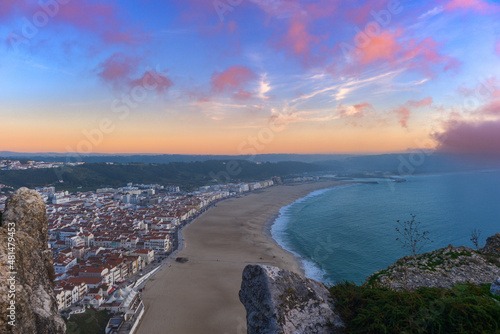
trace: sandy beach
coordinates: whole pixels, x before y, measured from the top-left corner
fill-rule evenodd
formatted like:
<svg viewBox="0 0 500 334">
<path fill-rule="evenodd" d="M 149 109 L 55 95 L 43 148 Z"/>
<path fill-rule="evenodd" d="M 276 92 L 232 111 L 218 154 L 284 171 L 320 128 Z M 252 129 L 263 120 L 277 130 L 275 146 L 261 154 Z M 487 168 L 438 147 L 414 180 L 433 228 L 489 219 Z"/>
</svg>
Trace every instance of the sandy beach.
<svg viewBox="0 0 500 334">
<path fill-rule="evenodd" d="M 318 189 L 329 188 L 346 183 L 336 182 L 317 182 L 308 184 L 278 186 L 253 192 L 240 198 L 232 198 L 219 203 L 183 230 L 183 248 L 176 256 L 189 257 L 188 263 L 178 263 L 171 259 L 147 284 L 143 296 L 146 310 L 137 332 L 141 334 L 161 333 L 182 334 L 205 334 L 209 333 L 226 334 L 246 334 L 246 312 L 238 297 L 243 269 L 248 264 L 267 264 L 302 273 L 300 266 L 295 257 L 275 243 L 266 232 L 269 228 L 271 220 L 281 208 Z"/>
</svg>

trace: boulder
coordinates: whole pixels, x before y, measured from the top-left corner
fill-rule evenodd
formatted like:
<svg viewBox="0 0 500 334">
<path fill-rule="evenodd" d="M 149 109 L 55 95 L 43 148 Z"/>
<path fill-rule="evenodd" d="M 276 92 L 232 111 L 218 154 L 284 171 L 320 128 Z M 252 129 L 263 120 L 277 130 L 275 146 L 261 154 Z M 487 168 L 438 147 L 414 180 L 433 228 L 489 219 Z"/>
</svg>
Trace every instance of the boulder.
<svg viewBox="0 0 500 334">
<path fill-rule="evenodd" d="M 334 312 L 334 306 L 330 299 L 330 293 L 322 283 L 303 277 L 295 273 L 275 267 L 264 265 L 247 265 L 243 272 L 243 278 L 239 296 L 247 311 L 247 324 L 248 334 L 289 334 L 294 333 L 299 334 L 314 333 L 318 334 L 335 333 L 343 333 L 344 324 L 339 315 Z"/>
</svg>

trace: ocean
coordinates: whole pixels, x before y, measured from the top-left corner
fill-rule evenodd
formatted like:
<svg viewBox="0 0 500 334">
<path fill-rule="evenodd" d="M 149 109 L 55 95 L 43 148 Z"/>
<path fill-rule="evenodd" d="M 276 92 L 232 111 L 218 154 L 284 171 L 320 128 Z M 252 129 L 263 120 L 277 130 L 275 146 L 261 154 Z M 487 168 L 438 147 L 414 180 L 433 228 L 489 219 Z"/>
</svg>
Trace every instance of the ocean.
<svg viewBox="0 0 500 334">
<path fill-rule="evenodd" d="M 345 280 L 361 283 L 371 274 L 392 264 L 398 259 L 409 254 L 396 239 L 398 235 L 395 229 L 397 220 L 405 221 L 411 219 L 410 213 L 416 215 L 416 221 L 421 222 L 420 229 L 429 232 L 430 242 L 423 247 L 422 253 L 450 245 L 474 247 L 470 239 L 473 228 L 481 231 L 480 246 L 483 246 L 487 237 L 500 232 L 500 171 L 487 171 L 470 173 L 408 176 L 404 178 L 408 181 L 400 183 L 379 179 L 377 184 L 368 183 L 348 185 L 314 192 L 281 209 L 280 214 L 271 227 L 271 235 L 282 247 L 295 254 L 301 261 L 307 277 L 331 284 Z"/>
</svg>

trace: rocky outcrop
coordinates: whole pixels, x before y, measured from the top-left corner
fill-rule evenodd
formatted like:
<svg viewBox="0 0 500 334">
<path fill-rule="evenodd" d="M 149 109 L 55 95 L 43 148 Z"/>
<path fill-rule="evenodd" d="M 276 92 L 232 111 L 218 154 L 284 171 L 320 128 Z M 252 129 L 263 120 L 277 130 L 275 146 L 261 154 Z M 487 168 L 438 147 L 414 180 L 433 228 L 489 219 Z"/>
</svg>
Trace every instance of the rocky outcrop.
<svg viewBox="0 0 500 334">
<path fill-rule="evenodd" d="M 494 281 L 491 285 L 490 290 L 493 295 L 497 295 L 500 296 L 500 276 L 498 279 Z"/>
<path fill-rule="evenodd" d="M 1 223 L 0 234 L 0 333 L 43 333 L 52 334 L 65 333 L 65 324 L 58 312 L 53 286 L 54 272 L 51 252 L 47 245 L 48 237 L 48 230 L 45 203 L 41 197 L 35 192 L 22 187 L 7 200 Z"/>
<path fill-rule="evenodd" d="M 496 255 L 500 255 L 500 233 L 498 233 L 494 235 L 488 238 L 487 238 L 485 247 L 481 249 L 481 252 L 484 253 Z"/>
<path fill-rule="evenodd" d="M 344 325 L 339 316 L 334 311 L 334 306 L 331 302 L 329 292 L 322 283 L 302 277 L 295 273 L 275 267 L 262 265 L 248 265 L 243 272 L 243 279 L 239 296 L 247 312 L 247 326 L 249 334 L 262 334 L 315 333 L 319 334 L 326 333 L 341 333 Z"/>
<path fill-rule="evenodd" d="M 405 289 L 412 290 L 422 287 L 440 287 L 449 288 L 454 284 L 470 282 L 476 284 L 487 284 L 493 282 L 500 274 L 500 269 L 495 262 L 470 248 L 466 247 L 454 247 L 450 244 L 448 247 L 420 255 L 414 256 L 408 256 L 400 259 L 394 264 L 383 270 L 377 272 L 368 278 L 366 284 L 376 284 L 393 289 Z"/>
</svg>

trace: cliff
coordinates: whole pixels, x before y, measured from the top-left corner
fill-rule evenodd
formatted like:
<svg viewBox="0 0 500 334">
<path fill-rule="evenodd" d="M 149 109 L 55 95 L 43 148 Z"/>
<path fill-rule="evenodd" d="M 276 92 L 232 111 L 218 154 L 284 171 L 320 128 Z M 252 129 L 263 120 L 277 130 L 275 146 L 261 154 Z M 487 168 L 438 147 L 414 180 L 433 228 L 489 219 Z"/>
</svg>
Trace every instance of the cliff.
<svg viewBox="0 0 500 334">
<path fill-rule="evenodd" d="M 64 322 L 58 311 L 53 286 L 53 281 L 55 276 L 52 261 L 52 254 L 47 245 L 48 237 L 48 230 L 45 204 L 40 195 L 34 191 L 22 188 L 14 193 L 7 201 L 0 228 L 0 333 L 43 333 L 52 334 L 65 333 L 66 327 Z"/>
<path fill-rule="evenodd" d="M 452 313 L 444 311 L 436 316 L 435 320 L 417 317 L 415 323 L 405 323 L 403 319 L 394 318 L 394 312 L 404 314 L 404 310 L 410 309 L 415 301 L 430 300 L 431 306 L 423 304 L 415 306 L 415 310 L 432 310 L 433 303 L 437 303 L 446 309 L 447 305 L 465 308 L 474 307 L 476 319 L 472 321 L 457 317 L 452 325 L 474 328 L 480 324 L 488 330 L 498 325 L 491 321 L 500 311 L 491 297 L 481 288 L 462 291 L 458 288 L 450 289 L 453 285 L 466 283 L 483 284 L 491 284 L 491 294 L 500 295 L 500 233 L 487 239 L 486 247 L 479 252 L 470 248 L 449 246 L 435 251 L 415 256 L 408 256 L 398 260 L 395 264 L 370 276 L 362 287 L 346 282 L 330 289 L 331 294 L 322 283 L 302 277 L 297 274 L 274 267 L 261 265 L 249 265 L 244 269 L 241 289 L 239 293 L 240 299 L 247 311 L 247 326 L 249 334 L 277 333 L 281 334 L 302 333 L 341 333 L 345 330 L 356 332 L 352 317 L 363 314 L 355 320 L 361 332 L 369 332 L 368 328 L 376 323 L 383 327 L 392 328 L 397 332 L 400 325 L 409 330 L 415 325 L 418 330 L 430 328 L 441 321 L 453 321 Z M 442 288 L 439 293 L 431 293 L 425 297 L 416 297 L 415 291 L 420 287 Z M 388 303 L 384 310 L 391 309 L 391 313 L 379 317 L 381 303 Z M 435 296 L 444 298 L 434 300 Z M 341 311 L 345 321 L 340 316 Z"/>
<path fill-rule="evenodd" d="M 437 287 L 450 288 L 452 285 L 469 282 L 476 284 L 488 284 L 493 282 L 496 278 L 500 276 L 500 268 L 498 265 L 498 259 L 494 256 L 487 256 L 468 247 L 455 247 L 449 244 L 449 246 L 427 253 L 415 256 L 407 256 L 400 259 L 394 264 L 383 270 L 378 271 L 367 279 L 367 284 L 373 284 L 395 289 L 406 289 L 411 291 L 421 287 Z"/>
<path fill-rule="evenodd" d="M 247 265 L 243 273 L 243 279 L 239 296 L 247 312 L 247 326 L 248 334 L 266 333 L 271 334 L 312 333 L 320 334 L 333 333 L 341 333 L 344 325 L 339 315 L 334 312 L 335 307 L 330 299 L 330 293 L 322 283 L 302 277 L 296 273 L 270 266 L 260 265 Z"/>
</svg>

